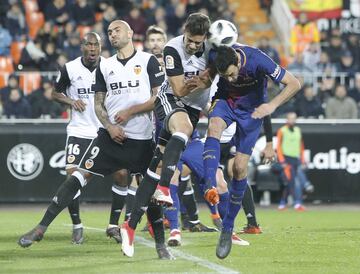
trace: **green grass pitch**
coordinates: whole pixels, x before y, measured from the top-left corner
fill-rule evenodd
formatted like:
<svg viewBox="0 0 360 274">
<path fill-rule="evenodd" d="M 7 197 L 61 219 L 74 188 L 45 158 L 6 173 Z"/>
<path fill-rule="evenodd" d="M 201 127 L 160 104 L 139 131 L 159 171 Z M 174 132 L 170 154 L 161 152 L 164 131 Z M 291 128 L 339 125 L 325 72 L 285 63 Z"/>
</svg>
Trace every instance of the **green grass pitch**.
<svg viewBox="0 0 360 274">
<path fill-rule="evenodd" d="M 41 218 L 46 206 L 31 207 L 24 205 L 24 209 L 18 208 L 0 207 L 0 273 L 89 273 L 223 273 L 232 271 L 242 273 L 360 273 L 360 207 L 310 207 L 308 212 L 295 212 L 291 210 L 279 212 L 274 209 L 257 209 L 258 219 L 264 231 L 262 235 L 246 235 L 242 237 L 250 242 L 250 246 L 233 246 L 231 254 L 224 260 L 216 259 L 215 248 L 219 233 L 196 233 L 182 232 L 183 246 L 173 249 L 177 259 L 173 261 L 159 261 L 157 257 L 152 241 L 148 234 L 140 231 L 144 224 L 139 225 L 137 235 L 139 239 L 135 243 L 135 254 L 133 258 L 123 257 L 118 244 L 105 237 L 104 229 L 107 224 L 109 206 L 82 206 L 81 212 L 83 224 L 90 229 L 85 229 L 85 243 L 79 247 L 70 243 L 71 234 L 70 219 L 67 212 L 63 212 L 49 228 L 43 240 L 26 249 L 19 247 L 16 242 L 19 236 L 32 228 Z M 211 224 L 207 209 L 201 209 L 201 218 L 205 224 Z M 246 220 L 242 211 L 238 218 L 236 228 L 240 229 Z"/>
</svg>

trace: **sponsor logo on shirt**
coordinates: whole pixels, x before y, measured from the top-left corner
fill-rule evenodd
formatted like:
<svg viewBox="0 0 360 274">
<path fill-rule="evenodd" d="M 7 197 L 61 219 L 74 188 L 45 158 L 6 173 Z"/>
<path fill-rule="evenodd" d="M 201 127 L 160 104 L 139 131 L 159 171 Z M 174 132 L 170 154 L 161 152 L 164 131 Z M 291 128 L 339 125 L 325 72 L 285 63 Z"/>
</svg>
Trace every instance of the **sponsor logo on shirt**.
<svg viewBox="0 0 360 274">
<path fill-rule="evenodd" d="M 279 65 L 277 65 L 274 71 L 270 76 L 276 79 L 279 77 L 281 70 Z"/>
</svg>

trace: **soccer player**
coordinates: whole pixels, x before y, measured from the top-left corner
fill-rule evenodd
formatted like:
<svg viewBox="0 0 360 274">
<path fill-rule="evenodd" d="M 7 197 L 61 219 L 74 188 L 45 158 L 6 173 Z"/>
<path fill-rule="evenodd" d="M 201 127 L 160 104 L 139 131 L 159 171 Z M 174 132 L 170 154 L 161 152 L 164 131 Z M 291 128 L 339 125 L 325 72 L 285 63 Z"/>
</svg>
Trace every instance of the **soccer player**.
<svg viewBox="0 0 360 274">
<path fill-rule="evenodd" d="M 199 119 L 200 110 L 204 109 L 209 99 L 209 84 L 204 84 L 202 80 L 205 76 L 205 71 L 207 63 L 207 56 L 208 50 L 205 46 L 205 40 L 210 24 L 209 18 L 205 15 L 198 13 L 194 13 L 189 15 L 185 23 L 184 30 L 184 34 L 170 40 L 166 45 L 164 49 L 164 57 L 167 79 L 163 82 L 155 103 L 155 110 L 157 117 L 163 124 L 157 148 L 143 180 L 140 185 L 136 194 L 135 205 L 130 217 L 129 221 L 124 223 L 121 228 L 121 234 L 123 239 L 122 246 L 123 253 L 128 256 L 132 256 L 134 251 L 133 245 L 136 226 L 144 212 L 144 208 L 148 205 L 152 195 L 157 201 L 171 205 L 173 203 L 169 191 L 169 184 L 175 170 L 181 154 Z M 192 86 L 188 86 L 186 81 L 193 77 L 194 82 Z M 162 160 L 161 176 L 156 173 L 159 165 Z"/>
<path fill-rule="evenodd" d="M 92 140 L 97 136 L 98 128 L 102 126 L 96 116 L 94 106 L 94 92 L 90 89 L 95 77 L 95 70 L 102 58 L 100 57 L 101 47 L 101 38 L 96 32 L 90 32 L 83 37 L 81 48 L 83 53 L 81 57 L 67 63 L 60 71 L 52 95 L 55 100 L 61 103 L 68 105 L 72 108 L 71 118 L 67 128 L 66 155 L 66 172 L 69 177 L 75 170 Z M 114 238 L 117 242 L 121 241 L 118 223 L 121 211 L 125 203 L 125 199 L 127 191 L 127 170 L 122 170 L 114 173 L 115 182 L 112 187 L 112 205 L 108 227 L 106 231 L 107 236 Z M 83 226 L 81 223 L 79 212 L 79 191 L 68 208 L 73 222 L 73 234 L 72 239 L 73 243 L 79 244 L 83 242 Z"/>
<path fill-rule="evenodd" d="M 92 139 L 96 137 L 98 127 L 101 125 L 96 116 L 94 109 L 94 94 L 91 90 L 91 85 L 95 75 L 95 70 L 100 60 L 101 42 L 98 34 L 93 32 L 85 35 L 81 43 L 82 56 L 66 64 L 59 72 L 52 95 L 55 100 L 61 103 L 68 105 L 72 108 L 71 118 L 67 128 L 66 153 L 66 164 L 65 168 L 68 176 L 70 176 L 80 161 Z M 73 224 L 72 242 L 80 245 L 83 241 L 83 226 L 80 219 L 79 206 L 79 199 L 80 191 L 78 191 L 68 207 Z"/>
<path fill-rule="evenodd" d="M 244 45 L 236 44 L 232 47 L 220 46 L 217 51 L 214 63 L 216 71 L 220 76 L 217 93 L 213 99 L 213 103 L 209 113 L 209 122 L 204 151 L 205 182 L 214 188 L 209 190 L 215 195 L 208 195 L 209 203 L 216 203 L 219 199 L 216 189 L 216 171 L 219 163 L 220 151 L 220 138 L 222 133 L 232 122 L 236 122 L 236 153 L 233 166 L 233 177 L 229 193 L 230 197 L 228 201 L 226 213 L 223 222 L 223 226 L 216 250 L 217 257 L 223 259 L 230 253 L 232 243 L 231 239 L 235 219 L 240 209 L 242 200 L 247 186 L 247 167 L 251 152 L 259 134 L 263 118 L 273 112 L 277 107 L 293 97 L 300 88 L 298 80 L 291 74 L 272 61 L 269 57 L 257 49 Z M 266 92 L 267 76 L 277 83 L 281 82 L 286 87 L 267 104 Z"/>
<path fill-rule="evenodd" d="M 71 201 L 77 191 L 86 185 L 88 180 L 94 175 L 106 176 L 120 169 L 128 169 L 132 173 L 144 173 L 151 159 L 153 153 L 152 136 L 153 127 L 149 114 L 145 112 L 132 117 L 125 123 L 120 125 L 116 123 L 116 116 L 118 112 L 133 105 L 147 102 L 151 97 L 151 91 L 156 92 L 158 88 L 164 79 L 160 64 L 155 57 L 147 53 L 136 51 L 132 42 L 133 32 L 130 27 L 125 21 L 115 20 L 108 26 L 108 34 L 111 45 L 117 50 L 116 54 L 100 63 L 96 71 L 96 80 L 93 89 L 95 93 L 95 112 L 102 125 L 97 136 L 92 142 L 81 161 L 78 170 L 73 172 L 72 176 L 63 182 L 52 201 L 39 225 L 21 237 L 19 241 L 20 245 L 25 247 L 31 245 L 35 241 L 40 241 L 47 228 L 56 217 Z M 160 259 L 173 259 L 172 255 L 166 249 L 164 236 L 161 240 L 155 232 L 156 249 Z M 154 205 L 150 204 L 147 211 L 150 220 L 154 229 L 160 225 L 156 220 L 161 219 L 159 207 Z"/>
</svg>

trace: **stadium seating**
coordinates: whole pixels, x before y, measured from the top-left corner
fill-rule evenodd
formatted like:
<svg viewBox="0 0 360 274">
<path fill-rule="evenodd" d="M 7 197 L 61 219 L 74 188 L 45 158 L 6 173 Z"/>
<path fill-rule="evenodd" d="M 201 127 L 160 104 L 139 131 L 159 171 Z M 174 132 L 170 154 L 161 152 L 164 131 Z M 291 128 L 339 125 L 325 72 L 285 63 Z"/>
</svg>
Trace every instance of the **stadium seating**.
<svg viewBox="0 0 360 274">
<path fill-rule="evenodd" d="M 25 72 L 27 73 L 22 73 L 19 78 L 19 84 L 25 95 L 27 95 L 31 93 L 33 91 L 39 88 L 40 88 L 41 82 L 41 74 L 38 72 Z"/>
</svg>

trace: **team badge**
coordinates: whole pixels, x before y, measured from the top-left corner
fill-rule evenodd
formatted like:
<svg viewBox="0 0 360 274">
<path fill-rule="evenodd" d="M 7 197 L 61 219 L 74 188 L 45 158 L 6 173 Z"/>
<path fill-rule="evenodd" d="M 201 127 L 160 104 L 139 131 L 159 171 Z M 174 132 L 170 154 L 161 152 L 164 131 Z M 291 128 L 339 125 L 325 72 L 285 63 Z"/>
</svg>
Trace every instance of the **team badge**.
<svg viewBox="0 0 360 274">
<path fill-rule="evenodd" d="M 174 62 L 174 58 L 172 56 L 168 55 L 165 58 L 165 65 L 166 69 L 174 69 L 175 67 Z"/>
<path fill-rule="evenodd" d="M 72 163 L 75 161 L 75 156 L 73 155 L 69 155 L 67 159 L 67 162 L 71 164 Z"/>
<path fill-rule="evenodd" d="M 134 68 L 134 71 L 136 75 L 139 75 L 140 74 L 142 69 L 140 65 L 136 65 Z"/>
<path fill-rule="evenodd" d="M 93 167 L 94 163 L 92 159 L 88 159 L 87 161 L 86 159 L 85 165 L 86 169 L 89 169 Z"/>
</svg>

